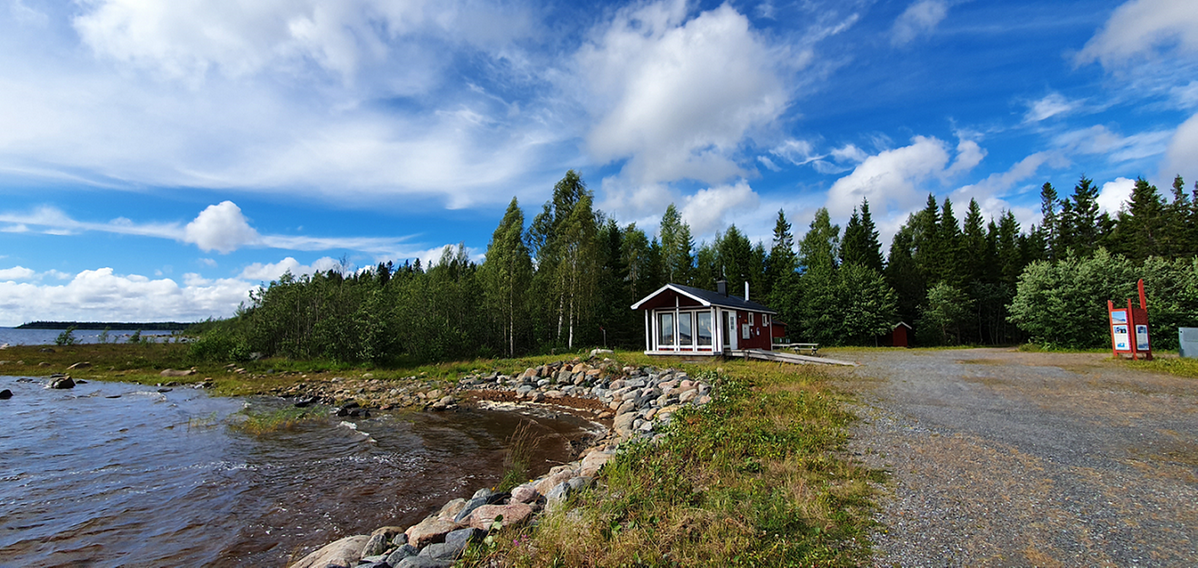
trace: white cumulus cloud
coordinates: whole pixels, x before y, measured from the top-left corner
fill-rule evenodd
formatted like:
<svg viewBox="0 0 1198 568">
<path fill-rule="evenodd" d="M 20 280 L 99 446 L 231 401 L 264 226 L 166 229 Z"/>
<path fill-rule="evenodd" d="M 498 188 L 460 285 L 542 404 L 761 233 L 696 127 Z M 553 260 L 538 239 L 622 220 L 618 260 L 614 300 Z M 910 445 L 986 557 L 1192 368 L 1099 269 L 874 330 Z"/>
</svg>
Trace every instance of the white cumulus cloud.
<svg viewBox="0 0 1198 568">
<path fill-rule="evenodd" d="M 1198 52 L 1198 12 L 1192 0 L 1131 0 L 1118 7 L 1105 24 L 1077 55 L 1077 61 L 1085 63 L 1097 60 L 1107 67 L 1119 66 L 1135 58 L 1154 52 L 1158 49 L 1174 47 L 1185 52 Z"/>
<path fill-rule="evenodd" d="M 1101 188 L 1096 201 L 1101 211 L 1107 212 L 1113 216 L 1121 210 L 1130 197 L 1135 185 L 1135 181 L 1124 177 L 1119 177 L 1117 179 L 1104 183 Z"/>
<path fill-rule="evenodd" d="M 315 272 L 322 272 L 330 270 L 349 270 L 353 267 L 347 266 L 343 267 L 339 261 L 330 257 L 323 257 L 315 261 L 310 265 L 304 265 L 294 258 L 289 256 L 276 263 L 254 263 L 248 266 L 240 273 L 239 278 L 252 281 L 261 281 L 266 282 L 276 280 L 288 271 L 294 276 L 309 275 Z"/>
<path fill-rule="evenodd" d="M 196 245 L 205 252 L 216 251 L 227 254 L 243 246 L 260 243 L 260 237 L 255 229 L 251 227 L 238 206 L 229 200 L 216 205 L 210 205 L 185 227 L 184 234 L 185 241 Z"/>
<path fill-rule="evenodd" d="M 137 274 L 119 275 L 110 268 L 80 271 L 65 284 L 53 285 L 24 282 L 0 281 L 0 325 L 9 326 L 36 320 L 117 321 L 197 321 L 212 317 L 230 317 L 238 305 L 247 299 L 253 285 L 239 279 L 194 280 L 182 286 L 170 278 L 152 279 Z"/>
<path fill-rule="evenodd" d="M 869 199 L 871 210 L 881 217 L 890 209 L 906 211 L 922 203 L 927 193 L 924 184 L 941 176 L 949 165 L 950 156 L 944 143 L 936 138 L 916 136 L 908 146 L 884 151 L 868 157 L 849 174 L 837 180 L 828 193 L 827 206 L 831 215 L 836 218 L 847 217 L 853 208 L 859 206 L 863 199 Z"/>
<path fill-rule="evenodd" d="M 781 70 L 784 66 L 782 54 L 751 29 L 748 19 L 727 4 L 688 20 L 685 1 L 669 1 L 622 9 L 611 23 L 580 49 L 576 59 L 577 81 L 588 90 L 580 95 L 596 123 L 586 137 L 587 147 L 594 158 L 602 162 L 628 159 L 622 170 L 633 184 L 649 184 L 689 179 L 715 184 L 744 173 L 733 156 L 751 130 L 769 123 L 785 112 L 789 99 Z"/>
<path fill-rule="evenodd" d="M 734 184 L 703 189 L 692 195 L 687 197 L 679 214 L 690 227 L 694 236 L 707 235 L 724 228 L 727 215 L 755 210 L 759 206 L 760 199 L 745 180 L 741 180 Z"/>
<path fill-rule="evenodd" d="M 1172 180 L 1174 176 L 1181 175 L 1192 184 L 1194 181 L 1198 181 L 1198 114 L 1194 114 L 1176 129 L 1168 143 L 1165 159 L 1162 166 L 1161 179 L 1166 180 Z"/>
<path fill-rule="evenodd" d="M 0 269 L 0 281 L 5 281 L 28 280 L 33 278 L 37 275 L 35 271 L 21 266 L 15 266 L 15 267 L 4 269 Z"/>
</svg>

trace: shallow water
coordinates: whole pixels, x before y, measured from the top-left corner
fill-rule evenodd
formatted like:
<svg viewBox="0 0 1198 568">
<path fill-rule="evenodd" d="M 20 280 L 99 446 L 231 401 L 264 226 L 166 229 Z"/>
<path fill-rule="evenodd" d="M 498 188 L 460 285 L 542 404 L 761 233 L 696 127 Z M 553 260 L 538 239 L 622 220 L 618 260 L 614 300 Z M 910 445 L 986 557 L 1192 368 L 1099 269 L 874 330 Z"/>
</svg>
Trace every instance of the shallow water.
<svg viewBox="0 0 1198 568">
<path fill-rule="evenodd" d="M 382 525 L 412 525 L 447 501 L 495 484 L 502 473 L 503 443 L 522 420 L 532 420 L 540 441 L 536 471 L 569 460 L 569 440 L 580 437 L 591 424 L 570 416 L 527 416 L 512 412 L 378 413 L 370 419 L 322 419 L 293 429 L 256 437 L 229 426 L 247 404 L 258 411 L 287 405 L 279 399 L 236 399 L 209 397 L 202 391 L 180 388 L 163 393 L 141 385 L 87 382 L 71 390 L 46 390 L 41 380 L 0 377 L 0 388 L 13 390 L 13 399 L 0 401 L 0 565 L 53 566 L 78 563 L 91 566 L 246 566 L 281 565 L 341 536 L 366 533 Z"/>
</svg>

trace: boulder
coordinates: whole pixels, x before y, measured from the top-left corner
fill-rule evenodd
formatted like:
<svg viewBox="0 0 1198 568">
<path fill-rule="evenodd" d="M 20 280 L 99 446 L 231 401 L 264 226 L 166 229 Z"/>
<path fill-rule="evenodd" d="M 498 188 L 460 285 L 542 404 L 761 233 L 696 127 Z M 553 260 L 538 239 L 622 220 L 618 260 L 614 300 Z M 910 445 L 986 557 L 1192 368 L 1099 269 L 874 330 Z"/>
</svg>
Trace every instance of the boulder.
<svg viewBox="0 0 1198 568">
<path fill-rule="evenodd" d="M 432 516 L 409 528 L 405 532 L 408 544 L 420 549 L 435 542 L 441 542 L 446 534 L 461 526 L 450 519 L 444 519 L 436 516 Z"/>
<path fill-rule="evenodd" d="M 679 403 L 685 404 L 696 398 L 698 396 L 698 392 L 695 388 L 690 390 L 687 390 L 681 393 L 679 397 Z"/>
<path fill-rule="evenodd" d="M 579 475 L 583 477 L 594 477 L 598 472 L 613 456 L 613 454 L 598 451 L 594 451 L 587 455 L 582 461 L 580 466 Z"/>
<path fill-rule="evenodd" d="M 389 540 L 386 534 L 383 534 L 372 534 L 360 553 L 362 558 L 367 557 L 382 555 L 389 549 Z"/>
<path fill-rule="evenodd" d="M 509 526 L 517 524 L 527 519 L 532 513 L 532 507 L 524 503 L 513 503 L 506 505 L 486 505 L 478 508 L 469 517 L 469 526 L 484 531 L 488 530 L 498 517 L 502 516 L 502 525 Z"/>
<path fill-rule="evenodd" d="M 419 556 L 440 559 L 455 559 L 461 555 L 471 541 L 481 540 L 482 536 L 486 534 L 485 531 L 473 528 L 465 528 L 452 531 L 446 535 L 445 542 L 432 544 L 420 551 Z"/>
<path fill-rule="evenodd" d="M 484 505 L 488 504 L 488 499 L 487 495 L 482 497 L 475 497 L 467 501 L 465 505 L 461 511 L 457 513 L 453 520 L 457 523 L 461 523 L 476 509 Z"/>
<path fill-rule="evenodd" d="M 450 559 L 440 559 L 423 556 L 411 556 L 405 558 L 393 567 L 396 568 L 450 568 L 454 561 Z"/>
<path fill-rule="evenodd" d="M 613 426 L 619 436 L 624 437 L 629 436 L 633 431 L 634 422 L 638 419 L 638 414 L 630 412 L 618 415 L 614 421 Z"/>
<path fill-rule="evenodd" d="M 555 472 L 538 482 L 535 487 L 539 494 L 546 495 L 557 485 L 572 478 L 575 474 L 572 470 L 567 470 Z"/>
<path fill-rule="evenodd" d="M 511 495 L 512 502 L 523 503 L 530 503 L 539 499 L 541 495 L 535 488 L 535 484 L 530 483 L 519 486 L 512 490 Z"/>
<path fill-rule="evenodd" d="M 49 388 L 54 389 L 72 389 L 75 385 L 74 381 L 69 377 L 64 377 L 62 378 L 56 379 L 50 383 Z"/>
<path fill-rule="evenodd" d="M 418 556 L 419 550 L 405 543 L 400 545 L 397 549 L 388 555 L 385 561 L 391 566 L 397 566 L 403 559 L 410 557 Z"/>
<path fill-rule="evenodd" d="M 357 535 L 346 537 L 329 544 L 305 557 L 291 566 L 291 568 L 324 568 L 331 565 L 350 567 L 356 566 L 361 556 L 361 551 L 371 537 L 366 535 Z"/>
<path fill-rule="evenodd" d="M 168 369 L 161 370 L 160 376 L 169 377 L 181 377 L 190 376 L 196 374 L 196 372 L 194 369 L 182 370 Z"/>
</svg>

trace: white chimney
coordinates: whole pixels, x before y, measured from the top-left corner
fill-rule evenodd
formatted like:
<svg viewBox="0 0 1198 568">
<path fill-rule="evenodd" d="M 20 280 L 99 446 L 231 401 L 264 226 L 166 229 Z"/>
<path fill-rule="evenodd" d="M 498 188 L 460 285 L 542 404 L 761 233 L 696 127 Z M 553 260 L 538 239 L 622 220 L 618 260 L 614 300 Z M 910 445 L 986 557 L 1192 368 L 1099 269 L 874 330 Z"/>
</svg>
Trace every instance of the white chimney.
<svg viewBox="0 0 1198 568">
<path fill-rule="evenodd" d="M 747 280 L 744 284 L 744 299 L 745 301 L 749 301 L 749 283 Z"/>
</svg>

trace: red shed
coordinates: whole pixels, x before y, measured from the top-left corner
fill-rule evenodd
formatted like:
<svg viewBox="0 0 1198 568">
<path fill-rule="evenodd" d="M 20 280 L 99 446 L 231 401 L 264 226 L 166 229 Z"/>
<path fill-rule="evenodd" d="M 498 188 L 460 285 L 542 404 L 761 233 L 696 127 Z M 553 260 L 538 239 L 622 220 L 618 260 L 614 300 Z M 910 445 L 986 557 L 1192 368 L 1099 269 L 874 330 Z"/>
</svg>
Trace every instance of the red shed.
<svg viewBox="0 0 1198 568">
<path fill-rule="evenodd" d="M 898 347 L 909 347 L 911 343 L 911 337 L 912 327 L 901 321 L 894 325 L 890 333 L 878 337 L 878 343 L 881 346 Z"/>
<path fill-rule="evenodd" d="M 716 355 L 728 350 L 753 349 L 771 350 L 774 311 L 762 305 L 737 296 L 728 295 L 724 282 L 719 282 L 717 292 L 675 284 L 667 284 L 630 307 L 645 312 L 646 355 Z M 749 289 L 746 283 L 746 298 Z"/>
</svg>

